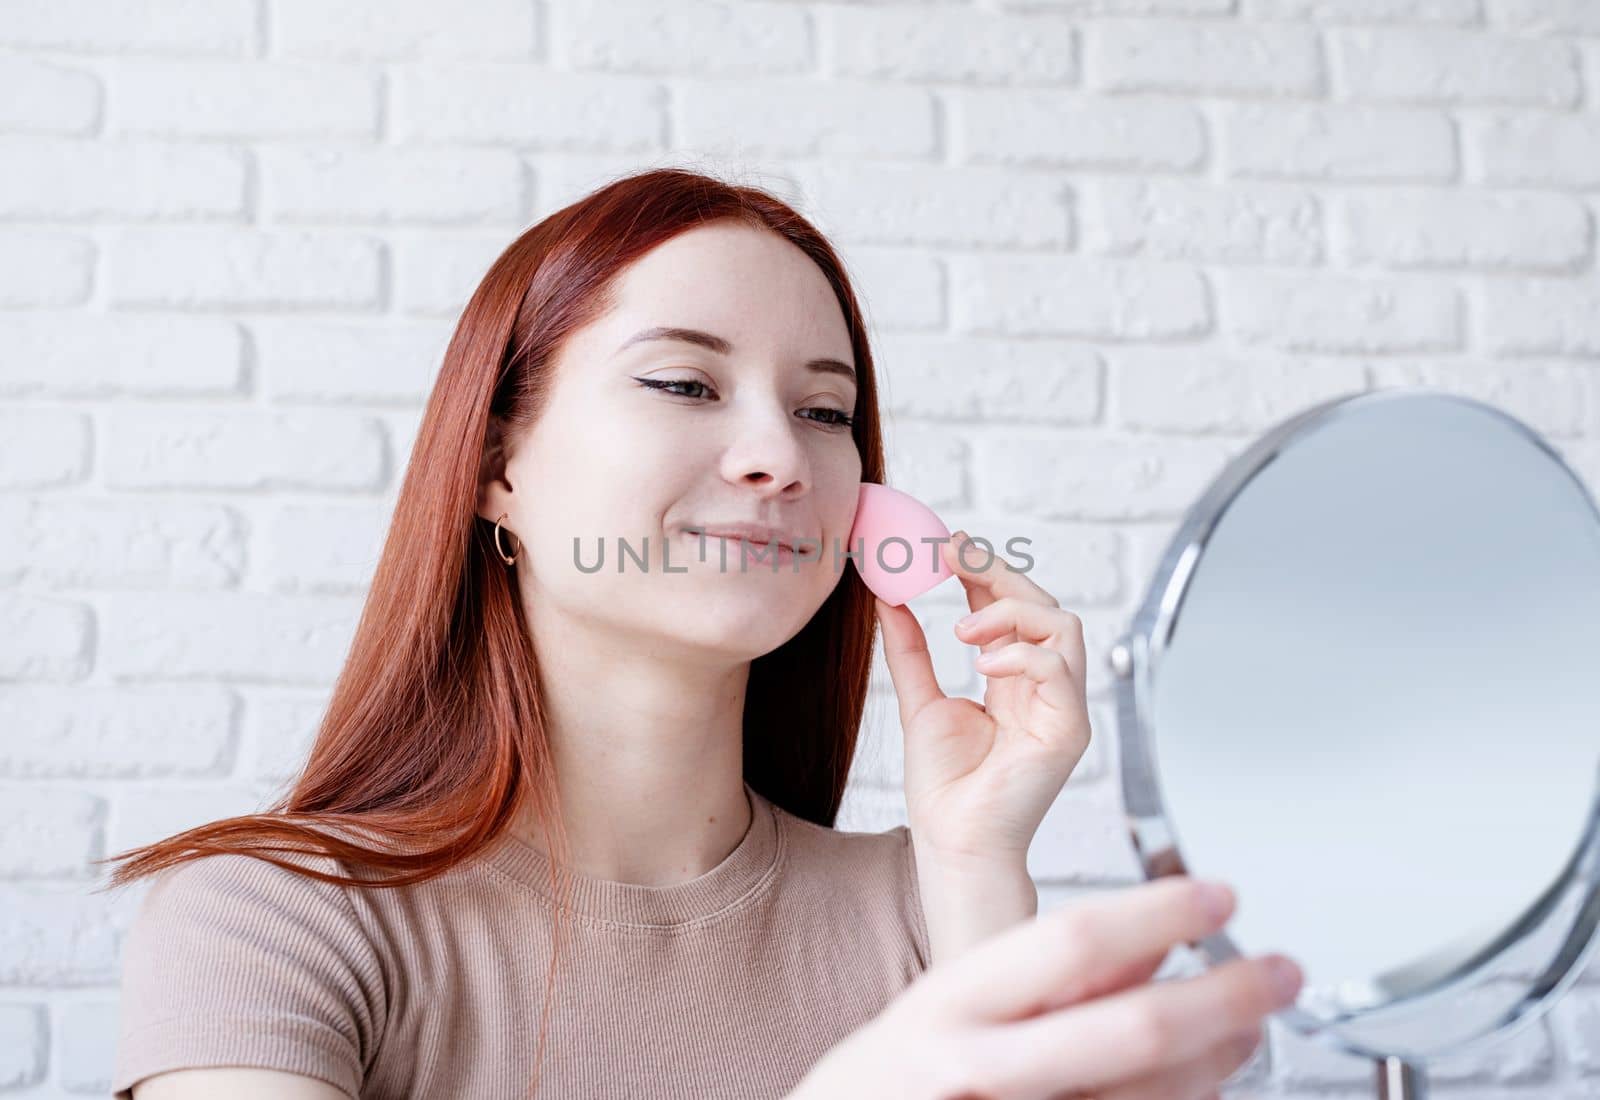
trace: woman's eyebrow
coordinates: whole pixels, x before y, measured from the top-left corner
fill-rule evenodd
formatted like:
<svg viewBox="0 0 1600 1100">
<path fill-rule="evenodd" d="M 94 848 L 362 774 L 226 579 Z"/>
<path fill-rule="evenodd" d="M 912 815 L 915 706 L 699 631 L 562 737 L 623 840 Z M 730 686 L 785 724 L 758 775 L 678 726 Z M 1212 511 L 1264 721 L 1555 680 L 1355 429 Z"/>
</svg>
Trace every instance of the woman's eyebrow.
<svg viewBox="0 0 1600 1100">
<path fill-rule="evenodd" d="M 654 340 L 672 340 L 694 344 L 723 355 L 732 354 L 733 348 L 729 341 L 716 335 L 695 329 L 667 326 L 657 326 L 640 331 L 629 338 L 617 349 L 617 354 L 637 343 Z M 818 358 L 807 361 L 804 366 L 813 371 L 839 374 L 849 379 L 854 385 L 857 381 L 855 370 L 849 365 L 834 358 Z"/>
</svg>

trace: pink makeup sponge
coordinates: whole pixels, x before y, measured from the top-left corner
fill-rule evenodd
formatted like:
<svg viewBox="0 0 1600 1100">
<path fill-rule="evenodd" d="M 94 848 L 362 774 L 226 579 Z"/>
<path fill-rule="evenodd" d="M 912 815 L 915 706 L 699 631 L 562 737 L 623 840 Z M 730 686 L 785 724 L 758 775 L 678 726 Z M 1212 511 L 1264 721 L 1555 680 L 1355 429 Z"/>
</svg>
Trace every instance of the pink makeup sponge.
<svg viewBox="0 0 1600 1100">
<path fill-rule="evenodd" d="M 846 549 L 860 554 L 852 559 L 864 583 L 875 595 L 891 606 L 901 605 L 954 575 L 938 552 L 939 544 L 921 542 L 922 538 L 950 538 L 951 532 L 929 507 L 907 494 L 878 483 L 862 483 L 859 489 L 858 506 Z M 886 539 L 904 539 L 883 546 Z"/>
</svg>

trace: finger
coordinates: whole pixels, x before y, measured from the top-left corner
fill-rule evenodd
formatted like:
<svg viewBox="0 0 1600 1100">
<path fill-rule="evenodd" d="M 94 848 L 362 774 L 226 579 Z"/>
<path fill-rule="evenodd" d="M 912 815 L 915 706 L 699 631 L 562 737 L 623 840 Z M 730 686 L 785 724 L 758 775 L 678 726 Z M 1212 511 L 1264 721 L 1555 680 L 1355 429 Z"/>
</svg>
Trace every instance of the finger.
<svg viewBox="0 0 1600 1100">
<path fill-rule="evenodd" d="M 1062 654 L 1055 650 L 1026 642 L 1016 642 L 996 651 L 980 654 L 976 663 L 977 670 L 987 677 L 1020 675 L 1034 683 L 1040 700 L 1056 710 L 1075 713 L 1080 707 L 1071 670 Z"/>
<path fill-rule="evenodd" d="M 890 672 L 897 698 L 903 726 L 907 726 L 922 707 L 945 697 L 937 682 L 925 635 L 913 612 L 903 605 L 893 606 L 875 597 L 874 601 L 883 633 L 884 656 Z"/>
<path fill-rule="evenodd" d="M 1069 999 L 1059 993 L 1048 996 L 1021 1014 L 1020 1019 L 1063 1008 L 1071 1004 L 1142 985 L 1150 981 L 1170 956 L 1169 950 L 1159 950 L 1142 958 L 1132 960 L 1097 975 L 1071 992 Z"/>
<path fill-rule="evenodd" d="M 1119 969 L 1179 944 L 1194 942 L 1219 929 L 1233 910 L 1234 898 L 1225 886 L 1222 909 L 1209 909 L 1205 887 L 1183 875 L 1170 875 L 1128 888 L 1085 897 L 1004 930 L 965 953 L 924 973 L 915 1004 L 936 1018 L 990 1022 L 1021 1018 L 1035 1004 L 1075 1004 Z"/>
<path fill-rule="evenodd" d="M 1277 990 L 1265 958 L 1233 958 L 1199 976 L 1151 984 L 1093 1000 L 992 1030 L 984 1039 L 984 1063 L 995 1066 L 994 1090 L 1001 1095 L 1042 1095 L 1066 1080 L 1096 1096 L 1133 1078 L 1170 1071 L 1205 1054 L 1227 1038 L 1260 1027 L 1265 1017 L 1292 1002 Z"/>
<path fill-rule="evenodd" d="M 939 545 L 940 557 L 962 584 L 967 596 L 970 609 L 976 611 L 990 605 L 997 597 L 987 586 L 976 583 L 974 566 L 961 559 L 955 549 L 971 537 L 963 529 L 952 533 L 949 540 Z M 974 546 L 967 551 L 969 561 L 982 565 L 988 557 Z"/>
<path fill-rule="evenodd" d="M 956 624 L 955 631 L 958 637 L 970 644 L 979 645 L 982 652 L 993 652 L 1008 643 L 1008 632 L 1018 640 L 1044 645 L 1062 653 L 1075 677 L 1082 683 L 1086 666 L 1085 644 L 1082 619 L 1071 611 L 1004 596 Z"/>
<path fill-rule="evenodd" d="M 1140 958 L 1130 960 L 1093 975 L 1069 992 L 1058 990 L 1050 991 L 1036 1002 L 1019 1006 L 1014 1018 L 1023 1019 L 1115 992 L 1139 986 L 1149 982 L 1165 963 L 1170 953 L 1170 949 L 1162 949 Z"/>
<path fill-rule="evenodd" d="M 1230 1036 L 1201 1055 L 1166 1070 L 1144 1075 L 1104 1090 L 1096 1094 L 1096 1100 L 1168 1100 L 1175 1097 L 1211 1097 L 1221 1084 L 1237 1073 L 1254 1055 L 1261 1045 L 1262 1035 L 1259 1026 L 1242 1035 Z"/>
<path fill-rule="evenodd" d="M 941 552 L 945 561 L 967 589 L 969 597 L 976 611 L 999 597 L 1010 596 L 1047 606 L 1060 606 L 1053 596 L 1000 556 L 986 539 L 979 541 L 963 530 L 954 533 L 950 541 L 941 545 Z"/>
</svg>

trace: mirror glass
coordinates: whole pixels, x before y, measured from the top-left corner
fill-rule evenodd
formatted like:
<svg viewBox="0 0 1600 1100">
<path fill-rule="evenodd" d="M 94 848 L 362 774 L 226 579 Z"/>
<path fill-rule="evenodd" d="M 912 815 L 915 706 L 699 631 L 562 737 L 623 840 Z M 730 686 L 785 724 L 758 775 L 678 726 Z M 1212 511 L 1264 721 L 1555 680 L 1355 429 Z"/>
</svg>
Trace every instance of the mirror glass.
<svg viewBox="0 0 1600 1100">
<path fill-rule="evenodd" d="M 1138 620 L 1140 667 L 1127 700 L 1138 712 L 1122 729 L 1130 810 L 1148 816 L 1141 846 L 1151 867 L 1222 879 L 1235 887 L 1240 902 L 1216 953 L 1285 951 L 1306 970 L 1300 1008 L 1317 1023 L 1351 1018 L 1476 975 L 1539 923 L 1559 947 L 1592 890 L 1573 892 L 1574 867 L 1592 830 L 1600 757 L 1600 521 L 1587 490 L 1556 454 L 1526 427 L 1492 407 L 1442 393 L 1386 391 L 1328 403 L 1287 423 L 1234 462 L 1186 519 L 1163 559 Z"/>
</svg>

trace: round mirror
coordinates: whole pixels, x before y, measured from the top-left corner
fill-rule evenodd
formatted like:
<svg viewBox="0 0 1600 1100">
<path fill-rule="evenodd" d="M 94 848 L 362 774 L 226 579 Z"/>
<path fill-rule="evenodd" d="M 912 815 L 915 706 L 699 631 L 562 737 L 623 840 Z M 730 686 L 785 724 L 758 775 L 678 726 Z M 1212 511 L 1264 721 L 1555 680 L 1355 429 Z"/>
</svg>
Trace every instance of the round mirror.
<svg viewBox="0 0 1600 1100">
<path fill-rule="evenodd" d="M 1600 735 L 1600 516 L 1582 482 L 1534 431 L 1495 408 L 1457 396 L 1407 387 L 1328 401 L 1279 425 L 1231 463 L 1188 512 L 1165 551 L 1130 629 L 1113 649 L 1124 802 L 1146 876 L 1182 873 L 1229 882 L 1240 903 L 1225 931 L 1196 945 L 1209 962 L 1281 949 L 1302 964 L 1307 980 L 1297 1005 L 1277 1018 L 1307 1036 L 1379 1062 L 1380 1093 L 1420 1095 L 1424 1060 L 1528 1022 L 1579 974 L 1600 909 L 1596 888 L 1596 801 Z"/>
</svg>

